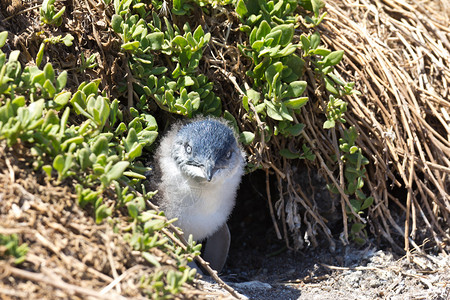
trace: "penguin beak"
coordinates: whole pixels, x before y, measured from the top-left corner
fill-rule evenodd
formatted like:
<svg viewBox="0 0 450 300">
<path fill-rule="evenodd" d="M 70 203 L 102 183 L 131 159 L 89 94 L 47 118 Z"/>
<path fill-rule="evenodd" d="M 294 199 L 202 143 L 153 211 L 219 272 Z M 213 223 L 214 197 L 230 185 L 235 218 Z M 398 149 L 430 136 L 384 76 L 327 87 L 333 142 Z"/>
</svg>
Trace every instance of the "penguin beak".
<svg viewBox="0 0 450 300">
<path fill-rule="evenodd" d="M 214 174 L 215 168 L 215 166 L 213 162 L 209 161 L 207 162 L 206 162 L 203 168 L 204 173 L 205 177 L 209 183 L 211 181 Z"/>
</svg>

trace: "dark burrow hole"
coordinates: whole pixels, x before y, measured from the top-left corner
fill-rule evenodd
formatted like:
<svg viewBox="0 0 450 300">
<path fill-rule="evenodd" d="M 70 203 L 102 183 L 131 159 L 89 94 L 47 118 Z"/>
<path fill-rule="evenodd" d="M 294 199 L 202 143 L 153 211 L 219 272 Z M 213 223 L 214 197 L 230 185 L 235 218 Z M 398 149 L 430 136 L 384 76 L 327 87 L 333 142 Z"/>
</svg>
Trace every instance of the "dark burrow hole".
<svg viewBox="0 0 450 300">
<path fill-rule="evenodd" d="M 319 277 L 331 272 L 321 264 L 340 266 L 348 266 L 358 263 L 364 264 L 363 253 L 370 250 L 377 249 L 391 250 L 386 244 L 378 242 L 370 232 L 368 243 L 359 247 L 353 243 L 345 247 L 339 240 L 339 235 L 343 230 L 342 219 L 338 218 L 329 226 L 336 244 L 336 249 L 332 250 L 326 238 L 320 233 L 317 237 L 318 247 L 307 246 L 299 251 L 288 250 L 284 239 L 278 239 L 275 230 L 271 217 L 266 194 L 266 175 L 264 171 L 256 171 L 243 177 L 237 196 L 236 205 L 228 222 L 231 235 L 231 244 L 227 262 L 221 275 L 228 282 L 241 282 L 257 280 L 264 282 L 275 283 L 309 277 Z M 276 177 L 272 175 L 269 180 L 272 200 L 274 204 L 279 199 Z M 278 226 L 282 232 L 282 223 L 278 220 Z M 323 200 L 328 196 L 322 196 L 316 202 Z M 340 217 L 340 210 L 333 212 Z M 333 204 L 340 209 L 339 203 Z M 319 184 L 315 185 L 324 185 L 323 181 Z M 315 190 L 320 192 L 320 187 Z M 305 176 L 299 179 L 304 180 Z"/>
<path fill-rule="evenodd" d="M 238 193 L 236 201 L 236 205 L 228 222 L 228 224 L 231 234 L 231 244 L 228 258 L 224 273 L 229 274 L 237 273 L 242 274 L 241 270 L 256 271 L 262 267 L 266 255 L 279 252 L 285 250 L 285 245 L 284 241 L 277 238 L 271 217 L 267 200 L 266 187 L 266 177 L 264 171 L 256 171 L 243 177 Z M 247 280 L 245 273 L 243 276 L 236 276 L 236 280 Z M 271 188 L 274 188 L 273 180 L 271 180 Z"/>
<path fill-rule="evenodd" d="M 232 282 L 242 282 L 255 280 L 272 283 L 306 276 L 319 271 L 316 257 L 323 262 L 336 263 L 335 259 L 330 256 L 327 242 L 323 241 L 317 249 L 308 248 L 298 251 L 292 251 L 287 248 L 284 239 L 278 239 L 270 213 L 266 191 L 266 175 L 264 171 L 256 171 L 243 177 L 237 196 L 236 205 L 228 222 L 231 235 L 231 245 L 226 265 L 221 274 L 226 280 Z M 270 186 L 272 201 L 276 202 L 278 195 L 275 176 L 270 176 Z M 282 231 L 282 224 L 278 220 L 278 226 Z M 322 268 L 321 273 L 329 272 Z"/>
</svg>

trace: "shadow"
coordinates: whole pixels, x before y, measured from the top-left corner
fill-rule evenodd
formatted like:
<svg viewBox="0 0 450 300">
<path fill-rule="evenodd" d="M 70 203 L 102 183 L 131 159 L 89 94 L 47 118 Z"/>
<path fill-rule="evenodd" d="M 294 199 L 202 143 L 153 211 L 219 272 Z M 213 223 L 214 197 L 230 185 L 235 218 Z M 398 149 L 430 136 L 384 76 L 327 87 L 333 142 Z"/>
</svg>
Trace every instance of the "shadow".
<svg viewBox="0 0 450 300">
<path fill-rule="evenodd" d="M 341 242 L 336 243 L 336 249 L 332 252 L 329 248 L 328 242 L 324 240 L 317 248 L 306 248 L 302 251 L 292 251 L 287 248 L 284 241 L 277 238 L 272 221 L 267 203 L 265 181 L 265 172 L 258 171 L 247 175 L 243 178 L 232 215 L 228 222 L 231 234 L 231 246 L 227 262 L 220 277 L 241 293 L 252 299 L 297 299 L 309 295 L 302 296 L 302 288 L 306 284 L 325 284 L 332 274 L 334 270 L 326 266 L 348 267 L 361 266 L 367 263 L 375 248 L 372 244 L 366 245 L 363 250 L 353 246 L 342 246 Z M 278 199 L 276 186 L 271 186 L 272 199 Z M 276 180 L 271 180 L 272 185 Z"/>
</svg>

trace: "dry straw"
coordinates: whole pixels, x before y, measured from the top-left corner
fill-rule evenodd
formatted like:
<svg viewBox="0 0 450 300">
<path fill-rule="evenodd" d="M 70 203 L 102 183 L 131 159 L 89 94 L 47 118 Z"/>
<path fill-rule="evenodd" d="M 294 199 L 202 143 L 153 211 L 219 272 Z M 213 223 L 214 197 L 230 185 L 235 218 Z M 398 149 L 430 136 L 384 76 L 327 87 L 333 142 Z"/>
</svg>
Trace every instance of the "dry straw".
<svg viewBox="0 0 450 300">
<path fill-rule="evenodd" d="M 327 9 L 330 17 L 323 24 L 324 39 L 333 48 L 346 50 L 346 60 L 341 72 L 348 74 L 348 79 L 358 82 L 362 96 L 353 96 L 346 99 L 351 104 L 347 117 L 350 124 L 356 126 L 360 134 L 359 145 L 371 162 L 368 168 L 368 183 L 376 203 L 369 214 L 374 230 L 395 245 L 393 235 L 404 235 L 404 248 L 408 253 L 411 245 L 419 251 L 415 241 L 426 226 L 426 236 L 432 239 L 441 251 L 450 240 L 449 226 L 450 220 L 450 120 L 449 116 L 450 46 L 448 39 L 450 32 L 450 3 L 446 1 L 424 1 L 420 2 L 390 1 L 328 1 Z M 406 192 L 406 203 L 401 203 L 391 191 L 396 185 Z M 394 207 L 404 211 L 405 220 L 394 219 L 391 213 Z"/>
<path fill-rule="evenodd" d="M 345 50 L 344 63 L 340 65 L 339 72 L 346 80 L 357 82 L 356 88 L 363 93 L 346 97 L 349 107 L 346 117 L 349 122 L 330 132 L 322 129 L 320 123 L 311 112 L 312 106 L 304 110 L 299 120 L 307 125 L 303 137 L 316 153 L 318 166 L 332 182 L 344 188 L 341 161 L 335 168 L 329 154 L 340 155 L 336 136 L 351 125 L 356 127 L 360 135 L 357 143 L 369 161 L 366 184 L 375 200 L 368 217 L 370 228 L 373 232 L 387 240 L 398 250 L 404 249 L 409 254 L 411 245 L 419 251 L 423 250 L 415 243 L 424 242 L 428 237 L 440 251 L 444 251 L 450 240 L 449 226 L 450 220 L 450 144 L 449 89 L 450 73 L 449 64 L 450 4 L 446 1 L 432 1 L 418 2 L 362 0 L 358 1 L 327 1 L 326 9 L 329 15 L 319 28 L 322 39 L 331 50 Z M 293 183 L 289 166 L 286 161 L 277 161 L 277 177 L 287 176 L 287 185 L 279 184 L 284 190 L 280 193 L 283 208 L 280 215 L 285 225 L 287 208 L 295 202 L 307 209 L 309 216 L 308 232 L 313 241 L 318 232 L 313 229 L 318 226 L 334 245 L 324 217 L 320 216 L 298 187 Z M 341 192 L 341 200 L 344 222 L 344 243 L 348 238 L 348 225 L 344 208 L 349 199 Z M 322 99 L 321 86 L 309 90 L 310 98 Z M 398 236 L 404 239 L 404 247 L 398 247 Z M 284 226 L 285 237 L 287 232 Z"/>
<path fill-rule="evenodd" d="M 322 128 L 322 114 L 326 109 L 324 88 L 311 71 L 306 70 L 305 79 L 309 84 L 308 94 L 310 101 L 293 121 L 307 124 L 301 138 L 289 141 L 279 136 L 272 137 L 269 146 L 258 134 L 254 146 L 248 149 L 250 160 L 261 164 L 265 170 L 269 181 L 269 170 L 275 174 L 278 180 L 279 198 L 272 200 L 268 184 L 267 193 L 275 228 L 279 238 L 285 238 L 288 247 L 300 248 L 306 237 L 314 245 L 318 244 L 316 237 L 323 234 L 328 240 L 331 247 L 335 245 L 327 218 L 320 214 L 314 199 L 305 195 L 296 180 L 292 161 L 279 156 L 279 150 L 291 146 L 295 149 L 305 141 L 312 149 L 317 158 L 314 164 L 329 182 L 337 185 L 340 192 L 341 211 L 344 228 L 341 240 L 346 244 L 349 240 L 349 224 L 345 210 L 350 199 L 344 192 L 344 167 L 341 161 L 336 164 L 332 157 L 340 157 L 338 139 L 346 128 L 355 126 L 360 136 L 357 144 L 369 160 L 365 188 L 374 198 L 374 202 L 365 218 L 352 212 L 359 221 L 368 225 L 368 229 L 391 244 L 397 251 L 409 253 L 411 246 L 420 252 L 424 248 L 418 245 L 428 241 L 440 251 L 448 251 L 450 214 L 450 111 L 449 89 L 450 73 L 449 65 L 450 55 L 450 3 L 446 1 L 422 1 L 328 0 L 325 7 L 328 15 L 318 29 L 323 41 L 330 50 L 345 50 L 344 61 L 338 66 L 338 72 L 345 80 L 356 82 L 355 88 L 363 94 L 345 97 L 349 105 L 346 115 L 347 123 L 338 126 L 330 131 Z M 244 72 L 248 67 L 245 62 L 239 59 L 238 51 L 228 41 L 230 25 L 220 42 L 213 39 L 213 58 L 208 60 L 214 69 L 218 69 L 232 85 L 234 92 L 241 97 L 244 92 L 239 88 L 246 85 Z M 256 124 L 243 123 L 242 129 L 263 132 L 264 125 L 257 117 Z M 229 104 L 226 108 L 239 116 L 239 108 Z M 242 44 L 246 39 L 245 35 L 237 36 L 237 41 Z M 299 27 L 298 34 L 312 29 Z"/>
</svg>

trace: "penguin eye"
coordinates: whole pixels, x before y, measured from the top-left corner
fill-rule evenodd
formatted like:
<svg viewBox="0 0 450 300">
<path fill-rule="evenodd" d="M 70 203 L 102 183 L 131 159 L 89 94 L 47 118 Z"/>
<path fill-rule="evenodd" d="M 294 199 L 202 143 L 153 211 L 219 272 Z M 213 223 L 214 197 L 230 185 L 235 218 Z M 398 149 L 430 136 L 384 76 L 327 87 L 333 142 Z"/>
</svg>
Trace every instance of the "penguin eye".
<svg viewBox="0 0 450 300">
<path fill-rule="evenodd" d="M 232 151 L 230 150 L 226 153 L 226 157 L 225 155 L 226 159 L 230 159 L 232 155 Z"/>
<path fill-rule="evenodd" d="M 191 154 L 192 152 L 192 147 L 188 144 L 185 145 L 185 150 L 187 154 Z"/>
</svg>

